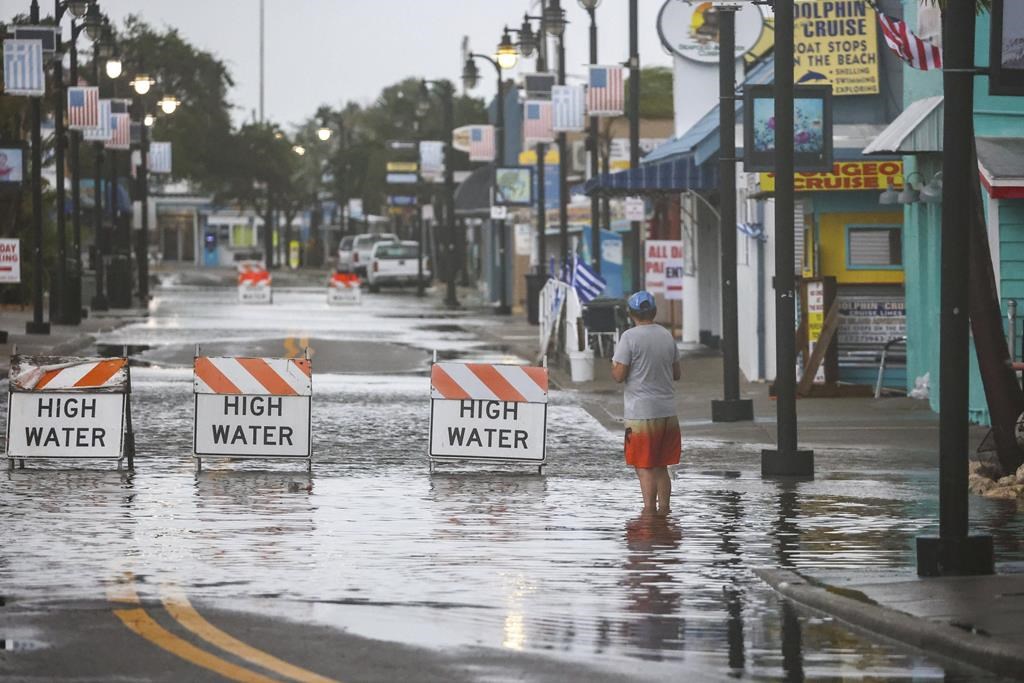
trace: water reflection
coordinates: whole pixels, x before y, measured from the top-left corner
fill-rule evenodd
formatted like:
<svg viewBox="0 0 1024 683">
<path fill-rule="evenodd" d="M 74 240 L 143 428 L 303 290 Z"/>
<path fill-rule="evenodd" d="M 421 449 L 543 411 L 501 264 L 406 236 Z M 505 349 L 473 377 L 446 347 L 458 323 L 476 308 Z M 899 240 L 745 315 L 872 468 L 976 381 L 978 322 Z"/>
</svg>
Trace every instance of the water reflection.
<svg viewBox="0 0 1024 683">
<path fill-rule="evenodd" d="M 683 537 L 682 529 L 672 518 L 653 515 L 642 515 L 626 522 L 624 535 L 626 550 L 624 569 L 626 573 L 623 582 L 628 602 L 627 610 L 632 616 L 622 627 L 625 640 L 637 648 L 637 656 L 643 659 L 662 660 L 668 652 L 682 650 L 684 646 L 685 620 L 681 617 L 682 589 L 674 577 L 682 560 L 676 554 Z"/>
</svg>

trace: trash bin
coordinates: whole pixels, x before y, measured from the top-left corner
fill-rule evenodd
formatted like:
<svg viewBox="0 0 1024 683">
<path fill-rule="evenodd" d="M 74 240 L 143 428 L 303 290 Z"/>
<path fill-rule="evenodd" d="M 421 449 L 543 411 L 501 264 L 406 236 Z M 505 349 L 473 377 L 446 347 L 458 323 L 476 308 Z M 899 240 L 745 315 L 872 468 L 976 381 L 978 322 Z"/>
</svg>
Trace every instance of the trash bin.
<svg viewBox="0 0 1024 683">
<path fill-rule="evenodd" d="M 572 351 L 568 353 L 570 362 L 571 380 L 577 383 L 591 381 L 594 379 L 594 353 L 589 349 L 584 351 Z"/>
<path fill-rule="evenodd" d="M 541 290 L 547 279 L 543 275 L 536 273 L 529 273 L 525 275 L 526 283 L 526 298 L 527 318 L 530 325 L 539 325 L 539 298 Z"/>
<path fill-rule="evenodd" d="M 109 307 L 119 309 L 127 309 L 132 307 L 132 291 L 131 262 L 129 256 L 122 254 L 116 254 L 111 257 L 107 267 L 107 296 Z"/>
</svg>

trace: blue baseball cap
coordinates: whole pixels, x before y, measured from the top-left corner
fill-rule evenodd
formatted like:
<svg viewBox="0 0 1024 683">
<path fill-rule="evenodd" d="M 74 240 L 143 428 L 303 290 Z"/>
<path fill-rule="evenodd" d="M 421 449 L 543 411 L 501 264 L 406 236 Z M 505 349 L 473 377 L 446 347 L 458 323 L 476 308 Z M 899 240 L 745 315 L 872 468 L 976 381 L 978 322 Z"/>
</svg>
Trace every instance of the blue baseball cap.
<svg viewBox="0 0 1024 683">
<path fill-rule="evenodd" d="M 641 290 L 633 294 L 628 300 L 628 307 L 631 311 L 641 313 L 651 311 L 656 309 L 656 303 L 652 294 L 645 290 Z"/>
</svg>

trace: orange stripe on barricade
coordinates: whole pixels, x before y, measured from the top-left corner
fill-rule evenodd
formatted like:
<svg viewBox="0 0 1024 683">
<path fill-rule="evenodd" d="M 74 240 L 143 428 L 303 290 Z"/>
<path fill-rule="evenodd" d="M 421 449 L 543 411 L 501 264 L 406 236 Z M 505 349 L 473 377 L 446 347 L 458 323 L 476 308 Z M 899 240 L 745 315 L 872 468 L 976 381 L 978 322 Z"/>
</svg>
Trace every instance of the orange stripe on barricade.
<svg viewBox="0 0 1024 683">
<path fill-rule="evenodd" d="M 100 387 L 124 367 L 127 359 L 112 359 L 99 362 L 92 369 L 76 382 L 73 386 L 78 387 Z"/>
<path fill-rule="evenodd" d="M 195 361 L 195 375 L 210 387 L 212 391 L 218 394 L 242 394 L 241 390 L 206 357 L 197 357 Z"/>
<path fill-rule="evenodd" d="M 273 395 L 297 395 L 296 390 L 277 374 L 270 367 L 263 359 L 257 358 L 238 358 L 237 362 L 248 372 L 265 388 Z"/>
<path fill-rule="evenodd" d="M 36 384 L 33 390 L 37 391 L 42 389 L 54 379 L 58 376 L 61 370 L 51 370 L 44 373 L 40 380 Z"/>
<path fill-rule="evenodd" d="M 466 399 L 470 398 L 469 394 L 458 384 L 443 370 L 436 364 L 431 368 L 431 385 L 447 399 Z"/>
<path fill-rule="evenodd" d="M 478 378 L 494 393 L 498 400 L 514 402 L 526 402 L 526 398 L 496 370 L 493 365 L 479 364 L 467 364 L 468 369 Z"/>
<path fill-rule="evenodd" d="M 521 369 L 531 379 L 546 393 L 549 391 L 548 381 L 548 368 L 528 366 L 522 366 Z"/>
<path fill-rule="evenodd" d="M 305 375 L 311 377 L 311 361 L 307 359 L 298 359 L 292 361 Z"/>
</svg>

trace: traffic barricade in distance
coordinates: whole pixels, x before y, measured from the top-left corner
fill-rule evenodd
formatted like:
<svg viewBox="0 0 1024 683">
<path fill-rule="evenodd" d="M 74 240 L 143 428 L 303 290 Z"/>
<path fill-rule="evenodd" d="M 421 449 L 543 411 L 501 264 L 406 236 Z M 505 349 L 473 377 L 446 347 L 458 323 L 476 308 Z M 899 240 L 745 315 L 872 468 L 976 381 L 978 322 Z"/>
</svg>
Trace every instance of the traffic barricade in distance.
<svg viewBox="0 0 1024 683">
<path fill-rule="evenodd" d="M 25 460 L 69 458 L 82 459 L 115 459 L 120 470 L 122 460 L 127 460 L 128 470 L 134 469 L 134 438 L 132 430 L 130 399 L 131 392 L 130 369 L 127 357 L 103 358 L 18 355 L 15 350 L 10 362 L 6 453 L 10 469 L 17 459 L 22 468 Z"/>
<path fill-rule="evenodd" d="M 215 457 L 284 459 L 289 458 L 306 459 L 307 469 L 311 469 L 311 428 L 312 368 L 307 349 L 305 359 L 201 356 L 197 346 L 194 367 L 195 418 L 193 453 L 197 472 L 201 471 L 203 458 Z"/>
<path fill-rule="evenodd" d="M 251 261 L 244 261 L 238 263 L 238 287 L 239 301 L 243 303 L 272 303 L 272 279 L 268 270 L 261 262 Z"/>
<path fill-rule="evenodd" d="M 463 460 L 492 463 L 521 463 L 536 466 L 542 474 L 546 456 L 546 417 L 548 397 L 548 368 L 507 364 L 483 364 L 452 362 L 435 362 L 431 367 L 430 468 L 432 473 L 436 462 Z"/>
<path fill-rule="evenodd" d="M 327 302 L 331 305 L 358 304 L 361 302 L 361 296 L 360 281 L 357 275 L 350 273 L 334 272 L 328 281 L 327 288 Z"/>
</svg>

